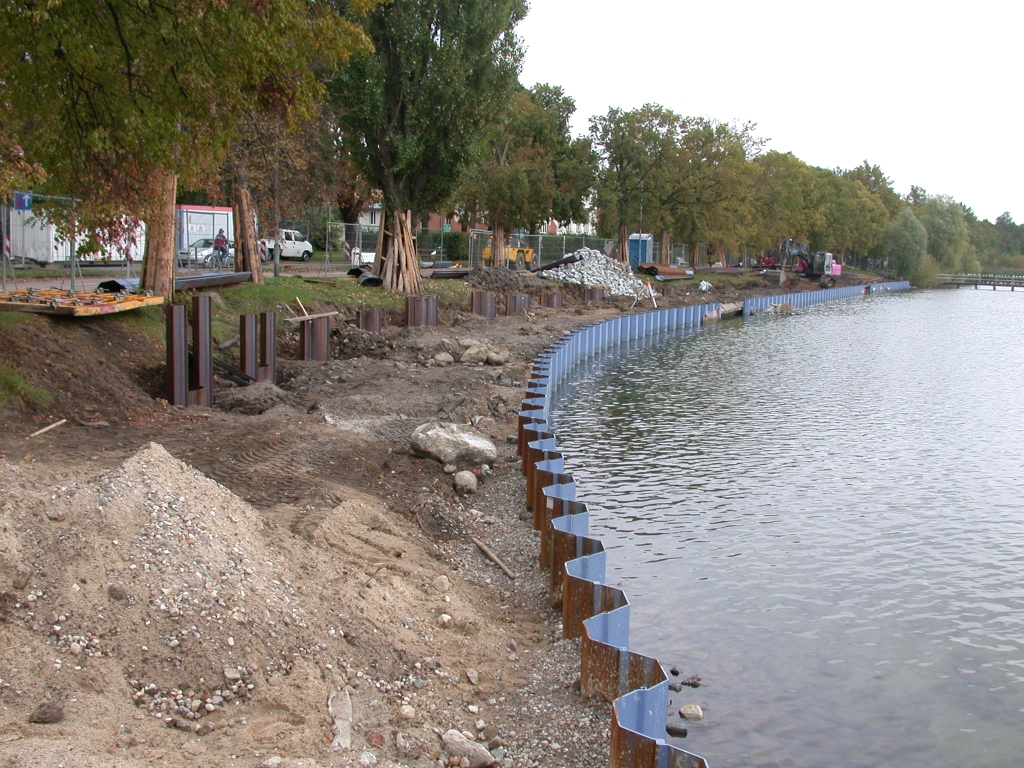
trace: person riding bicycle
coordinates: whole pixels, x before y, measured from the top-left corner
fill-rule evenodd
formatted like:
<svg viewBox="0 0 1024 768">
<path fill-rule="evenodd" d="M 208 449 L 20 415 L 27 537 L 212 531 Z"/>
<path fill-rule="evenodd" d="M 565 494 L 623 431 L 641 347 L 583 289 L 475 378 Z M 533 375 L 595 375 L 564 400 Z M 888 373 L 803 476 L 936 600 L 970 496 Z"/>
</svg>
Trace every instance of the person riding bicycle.
<svg viewBox="0 0 1024 768">
<path fill-rule="evenodd" d="M 214 248 L 214 259 L 218 267 L 222 266 L 227 262 L 228 250 L 228 240 L 224 232 L 223 228 L 221 228 L 214 239 L 213 250 Z"/>
</svg>

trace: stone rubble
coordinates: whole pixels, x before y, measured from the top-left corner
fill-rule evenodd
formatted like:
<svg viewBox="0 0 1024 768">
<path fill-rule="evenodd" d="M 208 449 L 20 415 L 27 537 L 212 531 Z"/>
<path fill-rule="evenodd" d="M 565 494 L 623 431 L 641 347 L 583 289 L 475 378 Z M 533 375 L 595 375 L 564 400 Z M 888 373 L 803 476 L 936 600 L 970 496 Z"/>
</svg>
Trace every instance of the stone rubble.
<svg viewBox="0 0 1024 768">
<path fill-rule="evenodd" d="M 648 297 L 647 286 L 633 274 L 627 264 L 614 260 L 597 250 L 583 248 L 571 254 L 582 257 L 580 261 L 537 273 L 543 278 L 581 285 L 586 288 L 603 287 L 610 296 Z"/>
</svg>

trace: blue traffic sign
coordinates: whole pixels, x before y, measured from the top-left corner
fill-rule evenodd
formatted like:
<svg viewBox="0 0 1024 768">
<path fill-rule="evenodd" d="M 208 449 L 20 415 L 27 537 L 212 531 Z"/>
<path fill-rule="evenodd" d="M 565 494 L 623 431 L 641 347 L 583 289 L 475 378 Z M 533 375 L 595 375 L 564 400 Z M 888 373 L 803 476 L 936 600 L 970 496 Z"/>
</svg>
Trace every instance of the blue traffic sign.
<svg viewBox="0 0 1024 768">
<path fill-rule="evenodd" d="M 14 192 L 14 208 L 17 210 L 31 210 L 32 206 L 32 192 Z"/>
</svg>

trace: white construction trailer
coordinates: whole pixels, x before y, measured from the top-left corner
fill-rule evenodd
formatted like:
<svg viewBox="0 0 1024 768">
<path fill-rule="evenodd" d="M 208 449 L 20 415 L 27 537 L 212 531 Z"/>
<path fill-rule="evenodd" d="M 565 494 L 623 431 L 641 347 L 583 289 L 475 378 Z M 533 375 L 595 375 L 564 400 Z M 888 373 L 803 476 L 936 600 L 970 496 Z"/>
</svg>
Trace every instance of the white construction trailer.
<svg viewBox="0 0 1024 768">
<path fill-rule="evenodd" d="M 31 211 L 8 209 L 10 226 L 9 241 L 11 262 L 16 263 L 33 262 L 42 265 L 54 263 L 67 263 L 71 261 L 72 246 L 70 240 L 60 236 L 55 225 L 36 215 Z M 123 262 L 128 259 L 138 262 L 142 260 L 145 247 L 145 226 L 140 224 L 128 242 L 121 245 L 106 247 L 98 253 L 80 255 L 81 262 L 102 261 Z M 85 233 L 77 236 L 77 244 L 80 249 L 88 241 Z"/>
<path fill-rule="evenodd" d="M 234 242 L 234 236 L 232 208 L 217 206 L 179 205 L 176 208 L 176 245 L 179 253 L 188 251 L 207 239 L 212 240 L 220 229 L 223 229 L 229 241 Z"/>
</svg>

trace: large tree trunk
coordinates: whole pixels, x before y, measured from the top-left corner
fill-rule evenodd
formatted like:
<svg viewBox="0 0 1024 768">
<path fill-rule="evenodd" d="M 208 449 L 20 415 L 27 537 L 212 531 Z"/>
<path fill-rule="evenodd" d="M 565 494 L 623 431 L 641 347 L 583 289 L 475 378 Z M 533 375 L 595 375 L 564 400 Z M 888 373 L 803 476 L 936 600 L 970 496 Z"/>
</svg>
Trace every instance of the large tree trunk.
<svg viewBox="0 0 1024 768">
<path fill-rule="evenodd" d="M 618 228 L 618 259 L 623 262 L 628 262 L 629 260 L 627 227 L 625 221 L 620 221 Z"/>
<path fill-rule="evenodd" d="M 151 180 L 158 193 L 157 202 L 152 206 L 147 216 L 147 232 L 141 284 L 143 289 L 155 295 L 163 296 L 168 303 L 172 302 L 174 290 L 174 271 L 175 249 L 174 240 L 175 224 L 174 217 L 177 177 L 169 168 L 156 168 L 151 175 Z"/>
<path fill-rule="evenodd" d="M 498 220 L 491 223 L 492 235 L 492 245 L 491 250 L 492 258 L 492 262 L 491 266 L 498 267 L 505 267 L 510 265 L 506 262 L 505 243 L 506 237 L 504 224 Z M 514 259 L 511 267 L 515 267 Z"/>
<path fill-rule="evenodd" d="M 412 234 L 412 211 L 397 211 L 382 219 L 382 225 L 378 237 L 378 250 L 375 261 L 375 271 L 382 279 L 384 288 L 408 294 L 417 294 L 423 291 L 418 258 Z"/>
<path fill-rule="evenodd" d="M 250 193 L 246 187 L 236 185 L 233 204 L 235 239 L 235 271 L 249 271 L 251 275 L 251 281 L 258 284 L 263 284 L 262 267 L 255 230 Z"/>
<path fill-rule="evenodd" d="M 659 250 L 659 263 L 666 265 L 670 264 L 671 260 L 671 249 L 670 234 L 666 227 L 662 226 L 660 231 Z"/>
</svg>

